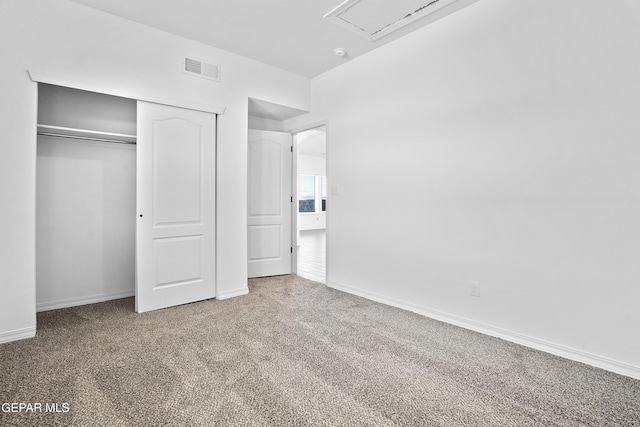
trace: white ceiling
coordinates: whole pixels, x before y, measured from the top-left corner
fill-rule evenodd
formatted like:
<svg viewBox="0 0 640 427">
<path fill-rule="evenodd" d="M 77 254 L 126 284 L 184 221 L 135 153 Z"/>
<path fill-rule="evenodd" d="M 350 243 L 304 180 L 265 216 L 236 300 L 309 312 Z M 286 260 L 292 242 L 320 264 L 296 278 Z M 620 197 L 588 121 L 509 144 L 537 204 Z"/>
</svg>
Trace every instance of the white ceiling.
<svg viewBox="0 0 640 427">
<path fill-rule="evenodd" d="M 471 4 L 479 0 L 457 0 L 383 38 L 373 41 L 367 40 L 326 20 L 323 16 L 341 4 L 343 0 L 97 0 L 70 0 L 77 3 L 247 57 L 304 76 L 313 77 Z M 348 53 L 344 58 L 334 55 L 333 50 L 339 47 L 345 48 Z M 389 2 L 391 12 L 395 0 L 382 0 Z M 418 8 L 425 0 L 415 0 Z"/>
</svg>

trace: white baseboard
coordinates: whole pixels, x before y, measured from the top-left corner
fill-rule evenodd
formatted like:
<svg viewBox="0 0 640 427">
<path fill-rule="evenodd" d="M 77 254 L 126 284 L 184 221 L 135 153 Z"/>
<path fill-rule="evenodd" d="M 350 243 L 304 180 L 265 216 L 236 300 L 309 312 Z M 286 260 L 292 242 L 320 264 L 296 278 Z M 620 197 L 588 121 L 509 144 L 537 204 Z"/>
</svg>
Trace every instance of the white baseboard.
<svg viewBox="0 0 640 427">
<path fill-rule="evenodd" d="M 335 282 L 328 282 L 326 286 L 388 305 L 413 312 L 440 321 L 487 335 L 499 338 L 571 360 L 637 379 L 640 379 L 640 367 L 558 344 L 486 324 L 435 310 L 415 304 L 406 302 Z"/>
<path fill-rule="evenodd" d="M 36 326 L 31 327 L 23 328 L 11 331 L 3 332 L 0 333 L 0 344 L 25 339 L 31 338 L 35 337 L 36 333 Z"/>
<path fill-rule="evenodd" d="M 249 291 L 248 287 L 241 287 L 243 288 L 238 288 L 218 293 L 216 297 L 216 299 L 221 300 L 239 296 L 246 295 L 250 292 Z"/>
<path fill-rule="evenodd" d="M 103 302 L 115 299 L 130 297 L 135 295 L 135 290 L 131 289 L 131 290 L 112 292 L 87 296 L 73 298 L 39 303 L 36 306 L 36 311 L 39 312 L 82 305 Z"/>
</svg>

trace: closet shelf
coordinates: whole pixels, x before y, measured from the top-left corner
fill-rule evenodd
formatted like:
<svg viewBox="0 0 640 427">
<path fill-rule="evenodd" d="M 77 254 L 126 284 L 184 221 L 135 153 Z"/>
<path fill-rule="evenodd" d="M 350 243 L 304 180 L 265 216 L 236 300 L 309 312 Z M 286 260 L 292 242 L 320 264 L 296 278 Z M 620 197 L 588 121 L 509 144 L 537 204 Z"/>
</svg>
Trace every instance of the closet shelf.
<svg viewBox="0 0 640 427">
<path fill-rule="evenodd" d="M 132 135 L 106 132 L 58 126 L 39 124 L 37 126 L 37 131 L 38 135 L 79 139 L 93 141 L 118 143 L 127 144 L 136 144 L 136 135 Z"/>
</svg>

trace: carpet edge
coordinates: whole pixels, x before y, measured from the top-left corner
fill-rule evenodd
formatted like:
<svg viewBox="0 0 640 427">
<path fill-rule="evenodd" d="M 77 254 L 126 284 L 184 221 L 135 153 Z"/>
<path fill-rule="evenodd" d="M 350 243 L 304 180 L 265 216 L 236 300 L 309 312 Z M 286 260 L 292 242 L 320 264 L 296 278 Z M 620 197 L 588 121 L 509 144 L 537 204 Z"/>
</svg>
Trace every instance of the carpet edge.
<svg viewBox="0 0 640 427">
<path fill-rule="evenodd" d="M 345 292 L 391 306 L 413 312 L 420 315 L 490 336 L 498 338 L 573 361 L 582 363 L 635 379 L 640 379 L 640 367 L 624 362 L 565 346 L 555 343 L 472 320 L 431 309 L 426 307 L 363 290 L 356 287 L 346 285 L 329 280 L 326 286 Z"/>
</svg>

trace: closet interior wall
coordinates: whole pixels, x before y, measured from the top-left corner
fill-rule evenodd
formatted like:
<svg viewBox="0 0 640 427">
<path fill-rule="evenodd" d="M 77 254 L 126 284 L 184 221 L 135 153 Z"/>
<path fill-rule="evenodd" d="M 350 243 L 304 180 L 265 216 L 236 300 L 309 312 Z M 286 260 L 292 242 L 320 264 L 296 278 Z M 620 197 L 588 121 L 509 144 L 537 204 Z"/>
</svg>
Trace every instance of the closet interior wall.
<svg viewBox="0 0 640 427">
<path fill-rule="evenodd" d="M 36 196 L 36 300 L 38 311 L 96 302 L 134 295 L 135 283 L 136 148 L 136 100 L 39 83 L 38 88 L 37 189 Z"/>
</svg>

